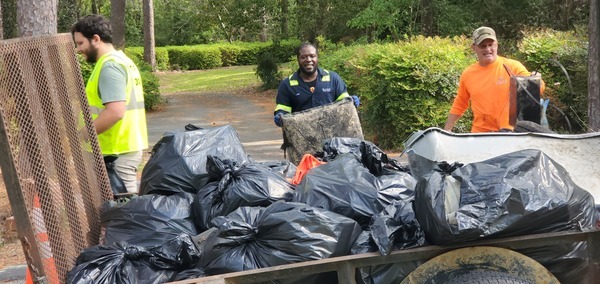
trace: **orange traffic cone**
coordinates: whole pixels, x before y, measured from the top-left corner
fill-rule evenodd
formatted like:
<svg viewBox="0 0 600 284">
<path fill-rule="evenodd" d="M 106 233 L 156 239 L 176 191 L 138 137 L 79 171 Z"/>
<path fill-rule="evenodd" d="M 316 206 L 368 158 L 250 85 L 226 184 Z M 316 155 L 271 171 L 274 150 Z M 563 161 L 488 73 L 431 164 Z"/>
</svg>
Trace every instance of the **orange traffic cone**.
<svg viewBox="0 0 600 284">
<path fill-rule="evenodd" d="M 46 277 L 47 283 L 57 284 L 60 283 L 55 263 L 50 245 L 48 236 L 43 216 L 39 198 L 36 194 L 34 198 L 34 204 L 32 212 L 33 221 L 39 252 L 42 259 L 44 272 Z M 34 282 L 32 274 L 29 267 L 26 272 L 26 276 L 25 283 L 29 284 L 33 284 Z"/>
</svg>

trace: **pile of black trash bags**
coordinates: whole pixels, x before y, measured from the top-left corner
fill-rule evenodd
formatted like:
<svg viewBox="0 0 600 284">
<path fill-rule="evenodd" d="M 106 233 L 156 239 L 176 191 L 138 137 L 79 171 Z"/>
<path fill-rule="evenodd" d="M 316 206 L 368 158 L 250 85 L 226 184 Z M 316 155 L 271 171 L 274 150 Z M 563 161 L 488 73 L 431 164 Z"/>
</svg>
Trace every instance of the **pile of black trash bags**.
<svg viewBox="0 0 600 284">
<path fill-rule="evenodd" d="M 76 259 L 76 266 L 67 274 L 67 283 L 160 283 L 375 251 L 385 256 L 394 250 L 430 245 L 446 245 L 482 239 L 514 236 L 536 233 L 591 229 L 597 219 L 592 196 L 573 182 L 565 170 L 542 152 L 534 150 L 519 151 L 476 163 L 466 164 L 431 161 L 410 151 L 408 166 L 389 158 L 371 142 L 353 138 L 332 138 L 323 142 L 323 152 L 314 153 L 324 164 L 310 169 L 296 186 L 291 183 L 297 167 L 287 161 L 256 162 L 246 154 L 235 130 L 230 126 L 166 133 L 154 147 L 142 174 L 140 195 L 125 202 L 109 202 L 104 206 L 101 221 L 104 233 L 102 244 L 87 249 Z M 576 279 L 587 266 L 586 242 L 570 245 L 522 252 L 546 266 L 559 280 Z M 398 283 L 421 263 L 411 262 L 360 268 L 356 276 L 359 283 Z M 277 283 L 337 283 L 336 273 L 324 274 L 280 280 Z"/>
</svg>

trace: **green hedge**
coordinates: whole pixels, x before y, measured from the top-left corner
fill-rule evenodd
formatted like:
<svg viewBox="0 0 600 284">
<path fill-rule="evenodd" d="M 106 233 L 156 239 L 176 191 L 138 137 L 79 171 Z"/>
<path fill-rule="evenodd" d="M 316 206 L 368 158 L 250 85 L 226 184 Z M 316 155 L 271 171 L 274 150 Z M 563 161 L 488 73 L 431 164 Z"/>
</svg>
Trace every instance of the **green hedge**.
<svg viewBox="0 0 600 284">
<path fill-rule="evenodd" d="M 379 146 L 388 149 L 401 149 L 403 141 L 413 132 L 434 126 L 443 127 L 453 98 L 455 94 L 459 76 L 463 69 L 474 61 L 469 49 L 470 42 L 466 37 L 446 38 L 437 38 L 416 37 L 399 43 L 361 45 L 342 48 L 329 55 L 322 56 L 321 65 L 339 73 L 349 86 L 349 92 L 360 95 L 362 103 L 360 111 L 367 139 L 377 142 Z M 471 121 L 465 117 L 457 124 L 457 129 L 468 129 Z"/>
<path fill-rule="evenodd" d="M 162 71 L 171 70 L 194 70 L 209 69 L 218 67 L 248 65 L 256 65 L 258 59 L 262 54 L 267 53 L 271 54 L 277 62 L 287 62 L 294 54 L 294 50 L 301 42 L 297 40 L 287 40 L 276 43 L 268 42 L 257 42 L 247 43 L 243 42 L 227 43 L 207 44 L 187 46 L 176 46 L 158 47 L 155 49 L 156 53 L 157 69 Z M 127 55 L 140 61 L 143 60 L 143 47 L 128 47 L 125 51 Z"/>
<path fill-rule="evenodd" d="M 168 51 L 163 47 L 155 47 L 156 59 L 156 69 L 162 71 L 169 70 L 170 66 L 169 61 Z M 128 47 L 123 51 L 127 56 L 139 62 L 143 62 L 143 47 Z"/>
<path fill-rule="evenodd" d="M 193 70 L 210 69 L 222 66 L 221 54 L 220 49 L 216 46 L 210 46 L 202 45 L 200 46 L 172 46 L 166 47 L 169 55 L 169 61 L 171 65 L 171 69 L 180 70 Z"/>
</svg>

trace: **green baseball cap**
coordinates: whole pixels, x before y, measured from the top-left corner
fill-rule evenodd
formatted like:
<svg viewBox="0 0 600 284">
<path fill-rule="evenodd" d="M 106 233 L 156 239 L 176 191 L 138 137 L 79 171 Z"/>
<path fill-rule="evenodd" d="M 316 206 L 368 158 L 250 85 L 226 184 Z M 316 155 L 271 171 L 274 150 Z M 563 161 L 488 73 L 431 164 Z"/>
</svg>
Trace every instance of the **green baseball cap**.
<svg viewBox="0 0 600 284">
<path fill-rule="evenodd" d="M 483 40 L 488 39 L 492 39 L 495 41 L 497 41 L 496 35 L 495 31 L 491 28 L 483 26 L 478 28 L 473 32 L 473 42 L 475 45 L 479 45 Z"/>
</svg>

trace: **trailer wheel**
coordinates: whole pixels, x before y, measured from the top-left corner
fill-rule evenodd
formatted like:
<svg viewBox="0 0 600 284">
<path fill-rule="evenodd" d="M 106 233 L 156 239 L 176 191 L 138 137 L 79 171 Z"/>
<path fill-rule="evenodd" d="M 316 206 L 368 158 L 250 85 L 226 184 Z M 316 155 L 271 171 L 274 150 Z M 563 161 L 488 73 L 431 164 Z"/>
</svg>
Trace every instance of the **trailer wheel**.
<svg viewBox="0 0 600 284">
<path fill-rule="evenodd" d="M 546 268 L 534 260 L 524 255 L 508 249 L 493 247 L 481 246 L 479 247 L 470 247 L 454 250 L 435 257 L 429 260 L 409 274 L 401 283 L 404 284 L 450 283 L 455 284 L 476 283 L 487 284 L 512 284 L 539 283 L 556 284 L 560 283 Z"/>
<path fill-rule="evenodd" d="M 499 271 L 487 268 L 478 268 L 476 269 L 461 269 L 454 272 L 459 272 L 452 275 L 445 275 L 440 277 L 440 275 L 436 278 L 440 278 L 442 283 L 451 284 L 463 284 L 467 283 L 472 284 L 530 284 L 534 283 L 525 279 L 521 278 L 504 271 Z M 438 283 L 436 280 L 434 283 Z"/>
<path fill-rule="evenodd" d="M 534 122 L 522 120 L 518 120 L 515 127 L 513 132 L 522 133 L 528 132 L 541 133 L 555 133 L 555 132 L 546 127 L 543 126 Z"/>
</svg>

